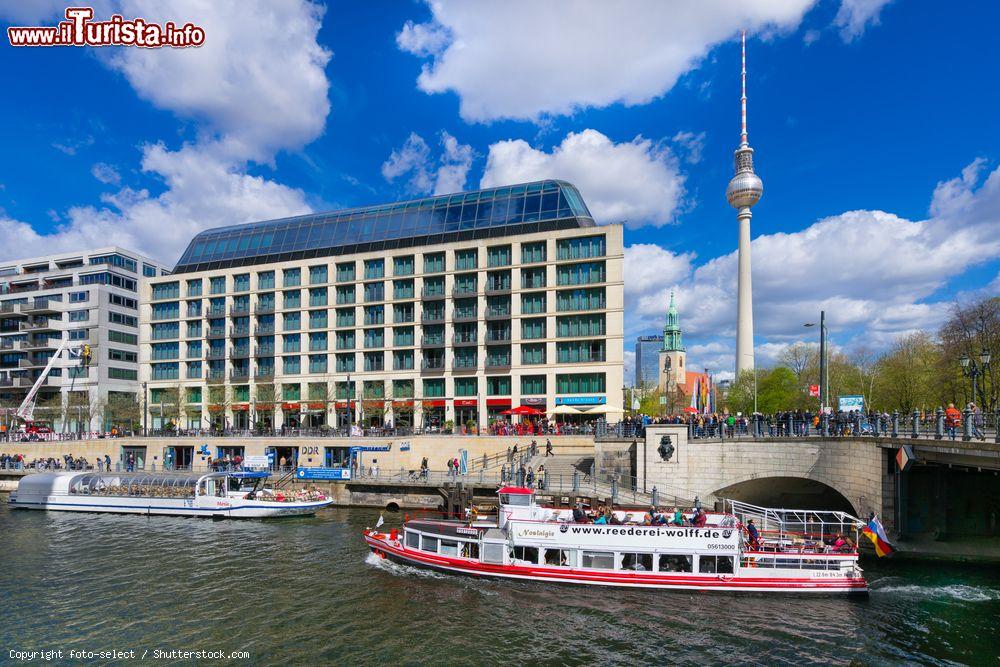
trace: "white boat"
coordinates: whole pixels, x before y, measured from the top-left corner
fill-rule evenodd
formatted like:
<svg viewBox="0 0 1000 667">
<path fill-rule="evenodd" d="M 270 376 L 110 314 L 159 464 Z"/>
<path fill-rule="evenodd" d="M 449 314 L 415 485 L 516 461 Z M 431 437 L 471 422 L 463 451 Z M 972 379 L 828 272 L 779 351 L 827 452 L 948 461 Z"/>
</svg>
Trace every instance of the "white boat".
<svg viewBox="0 0 1000 667">
<path fill-rule="evenodd" d="M 235 471 L 200 473 L 59 471 L 25 475 L 20 481 L 17 491 L 11 494 L 9 503 L 12 508 L 23 509 L 209 517 L 214 518 L 262 518 L 310 515 L 334 501 L 317 493 L 280 492 L 264 487 L 264 482 L 270 475 L 266 472 L 247 472 Z"/>
<path fill-rule="evenodd" d="M 533 490 L 519 487 L 500 488 L 497 517 L 481 518 L 471 511 L 469 520 L 406 519 L 401 530 L 365 530 L 364 537 L 373 553 L 400 563 L 454 574 L 592 585 L 708 591 L 866 595 L 868 586 L 858 565 L 857 532 L 863 522 L 843 512 L 768 509 L 726 500 L 727 511 L 706 513 L 702 525 L 691 525 L 694 512 L 682 512 L 682 525 L 652 524 L 646 510 L 615 510 L 609 523 L 592 523 L 578 510 L 537 505 Z M 752 538 L 747 527 L 752 518 L 758 535 Z"/>
</svg>

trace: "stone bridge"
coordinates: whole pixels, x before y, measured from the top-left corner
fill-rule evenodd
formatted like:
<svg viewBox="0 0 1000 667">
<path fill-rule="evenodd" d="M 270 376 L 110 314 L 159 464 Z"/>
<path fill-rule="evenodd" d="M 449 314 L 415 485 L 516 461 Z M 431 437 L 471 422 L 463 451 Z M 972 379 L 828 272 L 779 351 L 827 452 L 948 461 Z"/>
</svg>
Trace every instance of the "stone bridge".
<svg viewBox="0 0 1000 667">
<path fill-rule="evenodd" d="M 997 535 L 998 493 L 1000 486 L 1000 445 L 991 442 L 861 437 L 803 437 L 783 439 L 689 440 L 685 425 L 649 425 L 645 440 L 638 443 L 635 459 L 638 486 L 681 497 L 699 496 L 707 504 L 723 497 L 768 506 L 842 510 L 863 518 L 876 511 L 888 528 L 901 532 L 918 525 L 919 532 L 943 531 L 951 513 L 973 515 L 975 525 L 966 526 L 971 533 Z M 904 445 L 910 446 L 919 464 L 906 473 L 900 473 L 895 463 L 896 452 Z M 669 459 L 664 461 L 658 449 L 665 434 L 675 448 Z"/>
</svg>

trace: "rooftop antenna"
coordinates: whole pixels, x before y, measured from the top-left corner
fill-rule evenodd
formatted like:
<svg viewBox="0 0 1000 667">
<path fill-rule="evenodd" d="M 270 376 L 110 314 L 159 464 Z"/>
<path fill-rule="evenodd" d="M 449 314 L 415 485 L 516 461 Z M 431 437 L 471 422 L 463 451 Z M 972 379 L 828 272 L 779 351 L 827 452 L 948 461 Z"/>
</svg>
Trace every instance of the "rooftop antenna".
<svg viewBox="0 0 1000 667">
<path fill-rule="evenodd" d="M 746 73 L 746 32 L 744 29 L 741 34 L 742 42 L 742 62 L 741 81 L 742 85 L 741 108 L 741 146 L 748 146 L 747 117 Z"/>
</svg>

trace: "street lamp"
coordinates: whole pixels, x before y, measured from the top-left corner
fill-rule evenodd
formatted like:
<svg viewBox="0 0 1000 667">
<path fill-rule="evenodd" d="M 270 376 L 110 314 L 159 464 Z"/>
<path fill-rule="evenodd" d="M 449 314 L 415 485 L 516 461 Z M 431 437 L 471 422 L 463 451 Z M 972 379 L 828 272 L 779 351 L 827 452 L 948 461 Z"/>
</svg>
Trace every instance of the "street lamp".
<svg viewBox="0 0 1000 667">
<path fill-rule="evenodd" d="M 820 377 L 819 381 L 820 387 L 820 413 L 824 412 L 827 404 L 828 396 L 828 383 L 827 352 L 826 335 L 827 331 L 825 323 L 825 311 L 821 311 L 821 316 L 819 324 L 820 330 Z M 816 326 L 816 322 L 810 322 L 803 325 L 805 327 L 811 327 Z"/>
<path fill-rule="evenodd" d="M 990 352 L 984 347 L 979 356 L 979 364 L 977 364 L 975 359 L 971 359 L 968 355 L 964 354 L 959 361 L 962 370 L 963 376 L 971 378 L 972 384 L 972 396 L 973 402 L 977 402 L 977 380 L 980 375 L 984 375 L 989 366 L 991 358 Z"/>
</svg>

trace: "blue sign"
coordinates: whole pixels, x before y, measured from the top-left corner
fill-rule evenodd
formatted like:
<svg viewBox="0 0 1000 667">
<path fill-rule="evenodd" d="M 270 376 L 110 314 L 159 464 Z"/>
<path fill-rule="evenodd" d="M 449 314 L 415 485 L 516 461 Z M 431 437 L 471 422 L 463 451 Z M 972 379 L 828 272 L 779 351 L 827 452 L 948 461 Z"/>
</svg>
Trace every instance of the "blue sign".
<svg viewBox="0 0 1000 667">
<path fill-rule="evenodd" d="M 606 404 L 606 396 L 569 396 L 565 397 L 556 397 L 556 405 L 602 405 Z"/>
<path fill-rule="evenodd" d="M 838 404 L 839 410 L 846 412 L 850 412 L 854 411 L 863 412 L 864 408 L 864 397 L 861 395 L 844 395 L 838 397 Z"/>
<path fill-rule="evenodd" d="M 386 445 L 384 446 L 353 446 L 350 448 L 350 452 L 387 452 L 391 450 L 391 445 Z"/>
<path fill-rule="evenodd" d="M 346 481 L 351 479 L 351 470 L 347 468 L 307 467 L 298 467 L 296 474 L 296 479 L 315 480 L 342 480 Z"/>
</svg>

